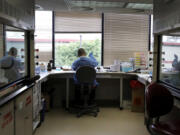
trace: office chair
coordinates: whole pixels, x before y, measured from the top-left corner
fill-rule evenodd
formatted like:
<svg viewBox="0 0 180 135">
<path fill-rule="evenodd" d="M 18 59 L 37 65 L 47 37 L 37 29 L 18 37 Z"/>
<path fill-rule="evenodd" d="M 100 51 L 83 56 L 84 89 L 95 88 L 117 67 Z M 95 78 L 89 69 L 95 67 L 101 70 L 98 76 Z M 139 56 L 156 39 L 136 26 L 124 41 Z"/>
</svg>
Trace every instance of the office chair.
<svg viewBox="0 0 180 135">
<path fill-rule="evenodd" d="M 79 83 L 79 85 L 78 83 L 81 93 L 82 93 L 83 103 L 82 105 L 77 105 L 75 106 L 79 108 L 79 112 L 77 113 L 77 117 L 80 117 L 85 114 L 93 114 L 95 118 L 98 115 L 99 109 L 96 104 L 89 104 L 88 102 L 90 99 L 90 95 L 94 86 L 93 87 L 94 83 L 94 82 L 96 78 L 96 73 L 95 69 L 89 66 L 82 66 L 84 67 L 80 67 L 76 72 L 76 77 Z"/>
<path fill-rule="evenodd" d="M 151 135 L 180 135 L 180 121 L 160 121 L 160 116 L 162 116 L 169 113 L 172 110 L 173 106 L 173 97 L 166 87 L 162 85 L 157 83 L 153 83 L 148 86 L 146 90 L 146 96 L 145 94 L 146 100 L 146 105 L 147 117 L 148 115 L 146 126 Z"/>
</svg>

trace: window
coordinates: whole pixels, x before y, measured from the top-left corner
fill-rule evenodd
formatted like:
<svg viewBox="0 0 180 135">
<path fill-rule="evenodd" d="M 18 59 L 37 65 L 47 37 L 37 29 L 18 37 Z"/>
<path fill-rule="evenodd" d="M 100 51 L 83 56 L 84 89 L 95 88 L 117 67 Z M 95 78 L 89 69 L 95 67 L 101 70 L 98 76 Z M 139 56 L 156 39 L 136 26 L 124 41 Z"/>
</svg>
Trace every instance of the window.
<svg viewBox="0 0 180 135">
<path fill-rule="evenodd" d="M 36 11 L 35 14 L 35 47 L 36 51 L 35 52 L 36 58 L 36 62 L 42 63 L 46 65 L 52 58 L 52 11 Z"/>
<path fill-rule="evenodd" d="M 56 35 L 55 33 L 55 64 L 57 67 L 64 66 L 71 66 L 73 62 L 77 59 L 77 52 L 78 48 L 84 48 L 86 51 L 87 55 L 92 52 L 97 61 L 98 61 L 99 65 L 101 64 L 101 34 L 99 33 L 75 33 L 61 34 L 57 33 Z"/>
<path fill-rule="evenodd" d="M 28 75 L 27 71 L 27 58 L 26 54 L 27 48 L 25 41 L 25 31 L 13 27 L 5 26 L 5 43 L 4 45 L 1 39 L 0 43 L 1 42 L 0 46 L 1 46 L 0 68 L 0 89 L 8 84 L 22 79 Z M 1 32 L 0 34 L 2 35 L 2 27 L 0 28 Z"/>
<path fill-rule="evenodd" d="M 160 80 L 172 86 L 180 89 L 180 36 L 164 36 L 166 35 L 162 36 L 161 51 L 160 71 Z"/>
<path fill-rule="evenodd" d="M 102 19 L 101 14 L 95 13 L 75 13 L 59 12 L 55 12 L 55 65 L 56 67 L 63 66 L 71 66 L 73 62 L 77 59 L 77 52 L 78 48 L 82 47 L 86 50 L 87 56 L 91 51 L 99 63 L 100 66 L 101 64 L 101 41 Z"/>
</svg>

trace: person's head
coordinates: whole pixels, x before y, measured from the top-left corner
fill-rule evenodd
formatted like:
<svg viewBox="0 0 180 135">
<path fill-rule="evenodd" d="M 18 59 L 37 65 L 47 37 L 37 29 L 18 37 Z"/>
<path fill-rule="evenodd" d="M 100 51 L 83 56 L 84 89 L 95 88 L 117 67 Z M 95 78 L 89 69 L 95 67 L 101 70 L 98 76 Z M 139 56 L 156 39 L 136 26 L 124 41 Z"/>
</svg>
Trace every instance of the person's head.
<svg viewBox="0 0 180 135">
<path fill-rule="evenodd" d="M 79 48 L 78 51 L 78 57 L 85 56 L 86 56 L 86 53 L 84 49 L 83 48 Z"/>
<path fill-rule="evenodd" d="M 13 48 L 9 48 L 11 49 L 9 50 L 8 55 L 16 57 L 17 55 L 17 49 L 15 47 L 11 47 Z"/>
<path fill-rule="evenodd" d="M 175 53 L 174 55 L 174 58 L 177 59 L 178 59 L 178 57 Z"/>
</svg>

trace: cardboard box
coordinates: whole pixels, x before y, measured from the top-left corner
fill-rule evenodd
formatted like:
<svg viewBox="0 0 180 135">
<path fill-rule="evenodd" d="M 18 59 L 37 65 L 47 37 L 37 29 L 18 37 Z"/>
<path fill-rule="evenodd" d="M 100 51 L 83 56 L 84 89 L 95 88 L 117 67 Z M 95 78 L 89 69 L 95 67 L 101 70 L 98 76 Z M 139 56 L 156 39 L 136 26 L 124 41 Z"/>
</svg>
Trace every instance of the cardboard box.
<svg viewBox="0 0 180 135">
<path fill-rule="evenodd" d="M 144 94 L 145 96 L 145 87 L 144 86 L 140 88 L 132 88 L 132 106 L 131 111 L 136 112 L 144 112 L 145 106 L 145 101 L 144 103 L 145 98 Z"/>
</svg>

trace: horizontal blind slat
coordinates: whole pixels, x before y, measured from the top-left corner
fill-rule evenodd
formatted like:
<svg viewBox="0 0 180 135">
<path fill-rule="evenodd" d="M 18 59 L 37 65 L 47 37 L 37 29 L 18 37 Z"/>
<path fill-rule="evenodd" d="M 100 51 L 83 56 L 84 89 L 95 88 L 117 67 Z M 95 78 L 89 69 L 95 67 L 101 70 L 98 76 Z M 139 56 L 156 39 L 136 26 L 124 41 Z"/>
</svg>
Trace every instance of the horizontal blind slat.
<svg viewBox="0 0 180 135">
<path fill-rule="evenodd" d="M 102 24 L 101 18 L 101 14 L 97 13 L 77 13 L 59 12 L 55 12 L 55 32 L 101 32 L 102 27 L 101 22 Z"/>
<path fill-rule="evenodd" d="M 109 13 L 105 13 L 104 18 L 104 65 L 108 65 L 113 64 L 114 60 L 114 59 L 118 59 L 122 61 L 128 61 L 130 57 L 134 57 L 134 53 L 137 52 L 141 52 L 139 51 L 146 53 L 148 52 L 148 37 L 149 31 L 148 33 L 149 27 L 149 19 L 148 15 L 141 15 L 121 14 Z"/>
</svg>

